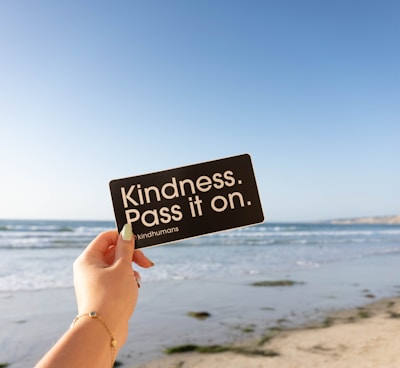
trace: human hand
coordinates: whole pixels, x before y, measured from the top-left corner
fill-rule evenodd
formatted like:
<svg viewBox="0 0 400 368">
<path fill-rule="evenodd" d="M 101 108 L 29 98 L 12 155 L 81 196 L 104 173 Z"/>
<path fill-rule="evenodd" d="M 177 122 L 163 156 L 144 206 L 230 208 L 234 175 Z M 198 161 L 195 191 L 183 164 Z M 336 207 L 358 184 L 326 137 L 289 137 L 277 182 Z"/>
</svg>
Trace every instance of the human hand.
<svg viewBox="0 0 400 368">
<path fill-rule="evenodd" d="M 74 283 L 79 315 L 93 311 L 100 315 L 114 334 L 120 348 L 125 343 L 128 332 L 128 322 L 136 305 L 140 283 L 140 274 L 132 269 L 132 261 L 143 267 L 150 267 L 154 264 L 139 250 L 134 251 L 134 239 L 131 224 L 126 224 L 120 234 L 116 231 L 109 231 L 101 233 L 92 241 L 81 255 L 74 261 Z"/>
</svg>

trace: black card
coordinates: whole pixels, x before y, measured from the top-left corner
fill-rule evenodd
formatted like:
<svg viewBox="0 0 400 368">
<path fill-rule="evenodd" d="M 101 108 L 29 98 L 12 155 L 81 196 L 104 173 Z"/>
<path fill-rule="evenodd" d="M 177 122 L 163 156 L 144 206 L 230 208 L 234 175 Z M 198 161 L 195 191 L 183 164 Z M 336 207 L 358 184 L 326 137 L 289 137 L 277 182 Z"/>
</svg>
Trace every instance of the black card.
<svg viewBox="0 0 400 368">
<path fill-rule="evenodd" d="M 134 232 L 137 237 L 136 247 L 141 248 L 175 241 L 211 233 L 263 222 L 264 218 L 250 156 L 246 154 L 148 174 L 114 180 L 110 181 L 110 188 L 118 230 L 120 231 L 126 222 L 131 222 Z"/>
</svg>

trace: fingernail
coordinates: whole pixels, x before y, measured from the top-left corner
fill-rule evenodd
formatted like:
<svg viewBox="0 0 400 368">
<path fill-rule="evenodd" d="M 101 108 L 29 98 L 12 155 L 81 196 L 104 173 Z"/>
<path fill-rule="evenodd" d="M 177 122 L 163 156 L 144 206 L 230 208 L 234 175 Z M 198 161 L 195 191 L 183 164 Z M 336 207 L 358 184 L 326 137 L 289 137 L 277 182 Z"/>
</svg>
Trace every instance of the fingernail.
<svg viewBox="0 0 400 368">
<path fill-rule="evenodd" d="M 136 280 L 138 288 L 142 287 L 141 286 L 141 281 L 140 277 L 136 277 Z"/>
<path fill-rule="evenodd" d="M 121 232 L 122 239 L 125 241 L 131 241 L 133 237 L 132 227 L 131 223 L 126 223 L 122 229 Z"/>
<path fill-rule="evenodd" d="M 151 261 L 149 261 L 150 265 L 149 267 L 153 267 L 155 264 Z"/>
</svg>

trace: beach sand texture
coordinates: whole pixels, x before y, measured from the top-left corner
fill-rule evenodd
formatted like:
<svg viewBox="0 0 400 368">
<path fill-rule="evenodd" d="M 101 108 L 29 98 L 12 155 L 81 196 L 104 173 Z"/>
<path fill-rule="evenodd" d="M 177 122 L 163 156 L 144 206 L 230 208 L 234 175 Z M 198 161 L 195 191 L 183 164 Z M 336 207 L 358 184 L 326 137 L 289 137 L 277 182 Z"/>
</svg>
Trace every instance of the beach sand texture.
<svg viewBox="0 0 400 368">
<path fill-rule="evenodd" d="M 238 345 L 247 350 L 273 351 L 279 355 L 272 357 L 267 357 L 228 352 L 208 354 L 196 353 L 180 353 L 142 365 L 139 368 L 218 368 L 222 367 L 243 368 L 350 368 L 358 367 L 369 368 L 394 368 L 400 367 L 400 338 L 400 316 L 397 312 L 400 308 L 400 299 L 385 299 L 363 308 L 354 309 L 337 313 L 328 317 L 318 326 L 306 326 L 295 330 L 278 332 L 268 341 L 260 345 L 260 339 L 248 341 Z"/>
</svg>

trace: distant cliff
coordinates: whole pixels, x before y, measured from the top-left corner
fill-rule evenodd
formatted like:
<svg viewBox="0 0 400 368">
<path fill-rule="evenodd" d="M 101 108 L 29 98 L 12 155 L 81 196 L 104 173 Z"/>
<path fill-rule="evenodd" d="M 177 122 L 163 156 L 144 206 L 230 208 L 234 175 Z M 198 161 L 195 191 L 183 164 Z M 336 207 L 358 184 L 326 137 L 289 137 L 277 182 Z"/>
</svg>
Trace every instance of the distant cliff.
<svg viewBox="0 0 400 368">
<path fill-rule="evenodd" d="M 395 215 L 394 216 L 390 216 L 368 217 L 351 218 L 347 219 L 338 219 L 329 221 L 333 224 L 400 224 L 400 215 Z"/>
</svg>

